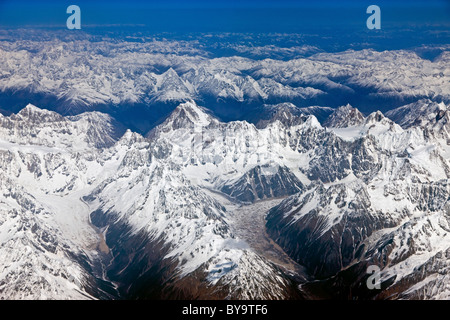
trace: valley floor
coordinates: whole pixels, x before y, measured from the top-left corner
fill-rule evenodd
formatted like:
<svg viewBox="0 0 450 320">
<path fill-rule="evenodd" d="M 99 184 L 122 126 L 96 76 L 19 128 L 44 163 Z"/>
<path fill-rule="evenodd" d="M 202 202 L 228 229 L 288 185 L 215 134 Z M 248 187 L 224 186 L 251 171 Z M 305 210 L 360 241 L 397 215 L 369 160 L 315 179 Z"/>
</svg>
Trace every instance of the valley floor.
<svg viewBox="0 0 450 320">
<path fill-rule="evenodd" d="M 223 195 L 215 192 L 211 192 L 214 197 L 218 200 L 226 207 L 230 217 L 229 222 L 236 237 L 246 242 L 252 250 L 269 261 L 283 269 L 286 273 L 298 279 L 300 282 L 307 281 L 306 269 L 290 258 L 284 251 L 266 232 L 266 222 L 265 218 L 270 209 L 279 204 L 285 197 L 273 199 L 261 200 L 254 203 L 238 203 Z"/>
</svg>

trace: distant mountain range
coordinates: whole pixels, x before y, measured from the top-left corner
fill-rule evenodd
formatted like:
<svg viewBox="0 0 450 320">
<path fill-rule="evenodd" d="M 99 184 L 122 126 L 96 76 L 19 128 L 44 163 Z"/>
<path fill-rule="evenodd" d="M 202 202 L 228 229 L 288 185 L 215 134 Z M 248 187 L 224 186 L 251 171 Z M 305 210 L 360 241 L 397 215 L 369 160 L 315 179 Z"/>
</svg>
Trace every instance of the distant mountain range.
<svg viewBox="0 0 450 320">
<path fill-rule="evenodd" d="M 413 50 L 396 50 L 379 52 L 372 49 L 327 53 L 320 50 L 314 50 L 306 56 L 300 53 L 287 59 L 265 59 L 240 56 L 240 52 L 250 47 L 242 47 L 231 56 L 214 57 L 196 42 L 172 40 L 140 42 L 120 41 L 91 41 L 84 39 L 65 41 L 50 38 L 46 41 L 34 40 L 0 41 L 0 110 L 5 114 L 16 113 L 28 103 L 43 106 L 64 115 L 75 115 L 87 111 L 98 111 L 110 114 L 127 127 L 142 134 L 146 133 L 164 120 L 179 103 L 195 100 L 214 112 L 216 116 L 224 121 L 245 120 L 255 123 L 265 118 L 265 112 L 261 112 L 261 105 L 277 105 L 281 103 L 291 103 L 299 108 L 318 106 L 326 108 L 335 108 L 349 103 L 359 108 L 364 115 L 378 110 L 385 112 L 397 107 L 423 99 L 449 103 L 449 48 L 442 47 L 439 55 L 432 60 L 422 58 Z M 324 109 L 310 112 L 322 121 L 329 113 L 323 114 Z M 272 51 L 283 48 L 272 46 Z"/>
</svg>

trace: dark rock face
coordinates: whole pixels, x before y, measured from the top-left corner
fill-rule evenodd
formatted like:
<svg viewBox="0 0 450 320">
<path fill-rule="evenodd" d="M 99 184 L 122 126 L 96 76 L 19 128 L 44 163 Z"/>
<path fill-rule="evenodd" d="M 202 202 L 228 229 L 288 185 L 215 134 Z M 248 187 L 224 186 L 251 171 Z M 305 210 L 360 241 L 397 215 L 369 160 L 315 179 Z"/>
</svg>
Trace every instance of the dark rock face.
<svg viewBox="0 0 450 320">
<path fill-rule="evenodd" d="M 364 123 L 365 119 L 362 113 L 358 109 L 354 108 L 348 105 L 337 108 L 332 114 L 331 114 L 323 124 L 325 127 L 342 128 L 346 128 L 346 127 L 362 125 Z"/>
<path fill-rule="evenodd" d="M 148 235 L 142 231 L 137 234 L 133 233 L 132 228 L 126 223 L 119 220 L 117 215 L 113 212 L 103 212 L 100 208 L 90 214 L 91 221 L 95 226 L 101 229 L 107 228 L 106 235 L 106 242 L 112 255 L 106 267 L 106 273 L 109 280 L 117 285 L 117 298 L 124 299 L 161 299 L 163 290 L 165 283 L 173 274 L 176 263 L 171 263 L 163 259 L 167 251 L 162 240 L 157 241 L 150 239 Z"/>
<path fill-rule="evenodd" d="M 351 167 L 350 160 L 346 151 L 349 148 L 348 143 L 334 136 L 330 135 L 325 139 L 321 145 L 323 147 L 314 149 L 316 157 L 311 160 L 307 174 L 310 180 L 319 180 L 323 182 L 331 182 L 342 179 L 349 174 Z"/>
<path fill-rule="evenodd" d="M 263 107 L 262 114 L 268 117 L 268 119 L 260 120 L 256 125 L 257 128 L 265 128 L 271 123 L 278 121 L 284 125 L 284 126 L 289 127 L 302 124 L 307 120 L 307 115 L 312 113 L 305 113 L 305 110 L 301 108 L 298 108 L 292 104 L 288 103 L 267 107 L 269 106 Z"/>
<path fill-rule="evenodd" d="M 381 164 L 375 156 L 383 155 L 384 151 L 379 149 L 374 142 L 374 138 L 370 136 L 361 138 L 351 142 L 342 140 L 334 135 L 326 135 L 320 142 L 320 147 L 313 150 L 315 156 L 310 162 L 306 172 L 305 172 L 310 180 L 319 180 L 325 183 L 337 181 L 343 179 L 351 173 L 362 180 L 366 181 L 375 175 L 381 167 Z"/>
<path fill-rule="evenodd" d="M 310 296 L 320 297 L 322 299 L 351 300 L 367 300 L 382 299 L 381 294 L 386 292 L 390 285 L 394 282 L 396 277 L 394 276 L 381 282 L 380 288 L 368 289 L 367 285 L 367 281 L 370 281 L 367 271 L 371 263 L 366 261 L 360 261 L 356 263 L 328 278 L 304 284 L 302 287 Z M 383 299 L 392 299 L 394 297 L 386 296 Z"/>
<path fill-rule="evenodd" d="M 248 202 L 253 202 L 257 200 L 290 195 L 300 191 L 303 187 L 303 185 L 293 173 L 288 168 L 279 166 L 278 168 L 274 168 L 267 165 L 265 166 L 257 166 L 245 174 L 235 183 L 231 185 L 226 185 L 220 190 L 223 192 L 241 201 Z"/>
<path fill-rule="evenodd" d="M 438 252 L 418 267 L 422 272 L 413 272 L 404 276 L 386 271 L 379 290 L 368 290 L 366 285 L 368 265 L 375 265 L 384 271 L 403 263 L 419 252 L 432 250 L 427 239 L 436 233 L 443 236 L 448 232 L 449 202 L 449 190 L 448 180 L 429 183 L 416 183 L 406 186 L 407 190 L 406 196 L 411 203 L 415 204 L 415 210 L 432 215 L 437 212 L 445 213 L 439 218 L 438 225 L 434 225 L 429 219 L 411 218 L 411 213 L 405 208 L 402 212 L 392 213 L 390 209 L 374 210 L 370 199 L 369 190 L 362 184 L 337 184 L 326 188 L 320 183 L 316 183 L 299 193 L 288 198 L 270 211 L 267 217 L 267 229 L 270 236 L 295 260 L 306 267 L 311 274 L 320 281 L 307 284 L 301 287 L 311 294 L 324 294 L 324 297 L 349 299 L 422 298 L 431 298 L 433 290 L 429 287 L 442 287 L 437 281 L 433 280 L 425 286 L 425 291 L 408 291 L 407 289 L 435 274 L 445 275 L 449 265 L 443 257 L 449 253 Z M 396 190 L 402 193 L 401 186 L 396 185 Z M 388 232 L 377 234 L 383 230 L 393 230 Z M 441 231 L 434 229 L 442 227 Z"/>
<path fill-rule="evenodd" d="M 99 228 L 107 227 L 106 237 L 112 256 L 106 265 L 106 274 L 109 282 L 114 284 L 118 287 L 114 299 L 149 300 L 163 300 L 226 299 L 238 299 L 240 292 L 236 292 L 230 296 L 232 285 L 220 282 L 213 286 L 206 280 L 208 273 L 201 268 L 180 278 L 178 268 L 179 262 L 175 259 L 167 258 L 166 255 L 169 251 L 170 244 L 163 236 L 157 239 L 150 237 L 148 233 L 143 230 L 136 233 L 130 225 L 113 217 L 118 217 L 112 212 L 104 212 L 97 210 L 91 214 L 91 220 Z M 300 292 L 295 287 L 293 280 L 286 280 L 288 285 L 284 288 L 286 296 L 301 298 Z M 283 274 L 281 270 L 277 270 L 282 277 L 289 279 L 288 275 Z M 269 283 L 271 279 L 266 279 Z"/>
<path fill-rule="evenodd" d="M 326 189 L 320 183 L 299 195 L 292 196 L 270 211 L 267 217 L 267 226 L 269 234 L 285 249 L 288 254 L 301 264 L 307 267 L 312 274 L 319 279 L 332 276 L 350 264 L 353 260 L 358 258 L 363 241 L 376 230 L 392 225 L 392 222 L 382 220 L 370 211 L 370 201 L 367 196 L 367 191 L 361 186 L 356 186 L 357 197 L 353 198 L 348 194 L 352 191 L 343 185 L 337 185 Z M 336 208 L 341 214 L 336 216 L 332 222 L 325 212 L 330 212 L 331 208 Z M 289 212 L 288 217 L 283 213 Z"/>
<path fill-rule="evenodd" d="M 437 103 L 428 99 L 422 99 L 418 101 L 386 112 L 386 116 L 401 126 L 406 129 L 414 126 L 418 126 L 425 127 L 438 121 L 444 117 L 445 113 L 444 106 Z M 431 115 L 434 114 L 435 116 L 430 118 L 429 115 Z"/>
</svg>

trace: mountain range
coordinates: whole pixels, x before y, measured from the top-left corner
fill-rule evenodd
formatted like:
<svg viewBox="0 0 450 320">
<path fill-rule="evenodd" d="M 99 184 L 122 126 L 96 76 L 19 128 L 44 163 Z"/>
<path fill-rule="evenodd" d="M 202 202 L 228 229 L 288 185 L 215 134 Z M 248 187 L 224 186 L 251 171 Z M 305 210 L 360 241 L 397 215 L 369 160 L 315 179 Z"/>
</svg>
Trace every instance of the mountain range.
<svg viewBox="0 0 450 320">
<path fill-rule="evenodd" d="M 31 103 L 64 115 L 77 115 L 87 111 L 97 111 L 109 114 L 128 128 L 145 135 L 157 125 L 162 123 L 180 103 L 193 100 L 213 111 L 216 116 L 223 121 L 245 120 L 255 124 L 265 117 L 266 112 L 261 112 L 261 106 L 266 105 L 269 110 L 272 106 L 284 103 L 291 103 L 298 107 L 320 106 L 324 108 L 337 108 L 348 103 L 356 105 L 365 116 L 377 110 L 384 112 L 423 99 L 450 103 L 449 93 L 449 52 L 447 47 L 441 48 L 441 53 L 432 59 L 425 59 L 412 50 L 377 51 L 373 49 L 355 50 L 350 49 L 339 52 L 323 52 L 315 49 L 309 56 L 297 55 L 288 59 L 259 58 L 236 54 L 231 56 L 215 56 L 197 41 L 165 40 L 139 42 L 82 38 L 66 40 L 52 38 L 50 34 L 48 39 L 8 39 L 0 42 L 0 110 L 5 114 L 18 113 L 26 104 Z M 318 108 L 309 110 L 322 122 L 329 114 L 326 110 Z M 279 51 L 286 48 L 273 47 Z"/>
<path fill-rule="evenodd" d="M 264 114 L 250 122 L 245 120 L 225 121 L 187 95 L 203 87 L 200 79 L 208 78 L 208 69 L 196 66 L 195 70 L 187 70 L 181 78 L 174 68 L 155 78 L 157 85 L 166 88 L 159 98 L 166 99 L 173 93 L 186 99 L 145 135 L 127 129 L 109 114 L 93 111 L 66 116 L 30 104 L 16 113 L 0 116 L 0 297 L 7 299 L 412 299 L 445 299 L 450 297 L 448 258 L 450 254 L 450 109 L 447 103 L 425 98 L 385 112 L 375 111 L 365 115 L 349 104 L 336 108 L 299 108 L 289 103 L 263 105 Z M 225 71 L 213 74 L 217 82 L 212 88 L 225 87 L 214 95 L 257 92 L 260 97 L 268 93 L 257 86 L 269 71 L 272 81 L 293 83 L 295 76 L 284 69 L 284 62 L 258 61 L 252 75 L 228 82 L 236 76 Z M 363 60 L 372 56 L 385 67 L 395 60 L 413 62 L 415 57 L 397 53 L 378 53 L 368 51 L 329 55 L 318 54 L 308 61 L 291 61 L 296 70 L 320 70 L 337 75 L 347 67 L 340 59 L 363 65 Z M 223 63 L 229 69 L 250 70 L 247 59 L 214 60 L 215 68 Z M 381 288 L 372 290 L 367 287 L 368 266 L 379 267 Z M 363 85 L 368 78 L 359 73 L 347 79 Z M 390 95 L 385 89 L 393 84 L 380 82 L 377 89 Z M 434 84 L 428 83 L 409 92 L 431 88 Z M 409 83 L 404 74 L 395 84 Z M 435 70 L 431 61 L 429 67 L 421 65 L 421 70 Z M 47 53 L 65 56 L 64 49 Z M 179 91 L 180 81 L 186 85 L 186 91 Z M 322 118 L 320 122 L 313 112 L 318 110 Z M 79 66 L 81 74 L 90 71 Z M 445 94 L 445 84 L 438 84 Z M 28 53 L 22 52 L 24 62 Z M 338 72 L 328 70 L 332 65 Z"/>
</svg>

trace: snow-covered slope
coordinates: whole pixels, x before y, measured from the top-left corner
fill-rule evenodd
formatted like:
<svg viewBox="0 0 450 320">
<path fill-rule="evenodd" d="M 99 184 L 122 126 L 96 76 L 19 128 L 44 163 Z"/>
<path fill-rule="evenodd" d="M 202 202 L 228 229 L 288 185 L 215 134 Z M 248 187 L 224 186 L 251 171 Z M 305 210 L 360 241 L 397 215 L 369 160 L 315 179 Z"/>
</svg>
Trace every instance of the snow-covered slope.
<svg viewBox="0 0 450 320">
<path fill-rule="evenodd" d="M 18 113 L 14 114 L 9 117 L 5 117 L 0 114 L 0 139 L 13 143 L 39 145 L 46 147 L 52 147 L 64 149 L 81 150 L 92 148 L 101 148 L 113 145 L 118 138 L 123 134 L 123 130 L 117 122 L 109 116 L 98 112 L 92 112 L 80 114 L 80 115 L 66 118 L 55 112 L 41 109 L 29 104 Z"/>
<path fill-rule="evenodd" d="M 377 111 L 364 118 L 357 110 L 345 107 L 352 110 L 356 117 L 342 115 L 337 128 L 325 129 L 312 117 L 296 116 L 289 113 L 289 108 L 282 108 L 260 129 L 243 122 L 221 123 L 207 114 L 204 109 L 191 102 L 180 106 L 175 112 L 179 121 L 185 120 L 190 124 L 179 131 L 172 118 L 152 132 L 152 138 L 159 140 L 163 138 L 172 144 L 174 157 L 192 182 L 218 190 L 244 201 L 278 196 L 275 192 L 258 195 L 257 188 L 263 191 L 268 184 L 275 191 L 278 184 L 267 178 L 272 178 L 295 190 L 283 189 L 287 194 L 299 191 L 273 210 L 268 218 L 268 228 L 274 238 L 299 263 L 306 266 L 315 277 L 324 278 L 332 276 L 355 263 L 363 261 L 379 264 L 373 253 L 382 250 L 380 236 L 389 231 L 394 236 L 414 219 L 421 221 L 436 219 L 444 226 L 435 230 L 436 241 L 425 249 L 418 244 L 409 249 L 410 253 L 397 261 L 393 259 L 389 265 L 380 264 L 388 278 L 392 277 L 392 271 L 402 267 L 403 259 L 425 263 L 422 251 L 426 249 L 428 258 L 448 249 L 450 244 L 446 239 L 445 221 L 438 217 L 447 215 L 449 194 L 447 181 L 450 176 L 447 138 L 440 135 L 430 135 L 421 127 L 403 128 Z M 393 290 L 402 278 L 414 277 L 414 268 L 398 275 L 389 290 Z M 402 250 L 398 243 L 396 248 L 389 247 L 389 255 L 400 255 Z M 377 251 L 367 249 L 367 245 L 374 245 Z M 286 170 L 287 175 L 280 174 L 281 169 Z M 446 296 L 446 292 L 440 292 L 440 296 Z M 410 237 L 420 237 L 414 233 Z"/>
<path fill-rule="evenodd" d="M 138 44 L 132 42 L 75 40 L 67 43 L 59 40 L 39 41 L 0 41 L 0 92 L 31 92 L 34 96 L 54 97 L 59 111 L 70 114 L 92 109 L 100 105 L 112 105 L 116 106 L 142 103 L 146 104 L 187 101 L 191 99 L 242 102 L 262 102 L 271 103 L 290 102 L 294 103 L 328 97 L 334 99 L 329 91 L 338 92 L 341 97 L 361 89 L 368 91 L 369 98 L 400 99 L 424 97 L 435 100 L 449 99 L 449 84 L 448 51 L 444 51 L 441 56 L 432 61 L 420 58 L 414 51 L 404 50 L 378 52 L 371 49 L 333 53 L 322 52 L 306 58 L 296 57 L 286 61 L 271 59 L 258 60 L 238 56 L 215 58 L 207 58 L 207 53 L 196 43 L 170 41 L 160 42 L 155 40 Z"/>
<path fill-rule="evenodd" d="M 450 130 L 450 111 L 449 106 L 443 103 L 444 102 L 437 103 L 428 99 L 423 99 L 416 102 L 388 111 L 385 115 L 400 125 L 404 128 L 418 127 L 426 131 L 431 135 L 433 135 L 439 138 L 445 138 L 449 136 Z"/>
<path fill-rule="evenodd" d="M 0 126 L 1 137 L 0 141 L 1 195 L 1 239 L 0 243 L 2 298 L 13 299 L 77 299 L 109 297 L 113 287 L 102 280 L 101 267 L 101 256 L 95 249 L 101 241 L 99 235 L 89 223 L 89 208 L 79 198 L 97 177 L 102 177 L 101 170 L 105 162 L 96 146 L 113 143 L 114 139 L 108 117 L 98 114 L 86 114 L 72 120 L 66 119 L 53 112 L 48 111 L 29 105 L 20 114 L 2 118 Z M 89 119 L 101 120 L 96 122 Z"/>
<path fill-rule="evenodd" d="M 152 141 L 165 141 L 166 145 L 171 145 L 171 158 L 173 162 L 178 164 L 183 172 L 194 184 L 222 191 L 242 201 L 249 201 L 291 194 L 299 190 L 305 177 L 299 170 L 302 159 L 306 166 L 307 155 L 297 153 L 297 146 L 290 146 L 291 142 L 298 144 L 299 132 L 310 130 L 324 133 L 324 130 L 313 116 L 294 116 L 286 110 L 282 117 L 277 114 L 265 127 L 260 129 L 245 121 L 221 122 L 212 116 L 203 108 L 191 101 L 181 104 L 164 123 L 157 127 L 148 134 Z"/>
<path fill-rule="evenodd" d="M 244 242 L 233 235 L 225 207 L 185 177 L 181 168 L 172 158 L 172 148 L 165 140 L 152 142 L 129 130 L 119 139 L 107 134 L 114 131 L 108 117 L 95 113 L 66 118 L 30 105 L 17 115 L 2 118 L 1 129 L 5 133 L 0 144 L 3 194 L 0 208 L 3 213 L 0 228 L 0 255 L 2 259 L 2 297 L 9 299 L 71 299 L 125 297 L 152 297 L 154 290 L 169 297 L 287 298 L 290 284 L 284 273 L 269 261 L 260 266 L 262 258 Z M 197 114 L 194 106 L 182 116 L 174 112 L 171 119 L 187 120 L 179 122 L 179 130 L 189 129 L 189 124 L 208 124 L 207 114 Z M 265 280 L 272 291 L 255 290 L 256 283 Z M 147 290 L 141 289 L 150 281 L 153 285 Z M 195 280 L 200 290 L 188 284 Z M 253 284 L 247 280 L 250 273 L 254 277 Z M 26 126 L 28 120 L 33 127 Z"/>
<path fill-rule="evenodd" d="M 340 139 L 358 145 L 357 149 L 347 149 L 342 143 L 328 163 L 337 163 L 340 151 L 352 161 L 344 162 L 343 168 L 348 174 L 333 180 L 313 183 L 299 193 L 288 198 L 270 212 L 267 219 L 268 232 L 294 259 L 305 266 L 322 281 L 301 288 L 314 292 L 327 289 L 330 297 L 401 298 L 411 298 L 442 299 L 450 296 L 448 281 L 447 253 L 450 248 L 450 236 L 448 226 L 450 191 L 448 182 L 450 177 L 449 138 L 447 131 L 441 131 L 439 135 L 430 135 L 435 121 L 426 124 L 404 125 L 404 130 L 378 112 L 369 115 L 361 125 L 333 130 Z M 369 291 L 365 285 L 368 265 L 378 265 L 382 271 L 382 290 Z M 424 108 L 423 117 L 430 119 L 436 110 Z M 411 108 L 407 106 L 397 112 Z"/>
<path fill-rule="evenodd" d="M 327 127 L 339 128 L 346 127 L 357 126 L 363 124 L 364 120 L 364 116 L 360 113 L 358 109 L 354 108 L 350 104 L 340 107 L 333 112 L 326 120 L 323 125 Z"/>
<path fill-rule="evenodd" d="M 166 120 L 145 136 L 127 130 L 122 136 L 113 119 L 100 113 L 87 113 L 68 118 L 30 105 L 17 114 L 0 118 L 0 257 L 0 297 L 8 299 L 159 298 L 282 299 L 302 296 L 315 297 L 348 297 L 348 289 L 355 298 L 449 298 L 447 256 L 450 249 L 449 202 L 450 155 L 447 112 L 436 118 L 436 110 L 418 106 L 407 106 L 397 110 L 405 120 L 418 109 L 429 122 L 400 122 L 392 111 L 391 119 L 376 111 L 363 118 L 356 109 L 346 106 L 331 116 L 334 124 L 323 128 L 314 115 L 306 115 L 293 105 L 282 105 L 256 126 L 245 121 L 222 122 L 193 100 L 179 105 Z M 267 231 L 255 232 L 279 252 L 283 248 L 292 261 L 283 263 L 262 251 L 257 239 L 239 236 L 250 227 L 236 212 L 246 212 L 241 208 L 264 208 L 258 202 L 286 198 L 267 213 Z M 382 269 L 383 291 L 364 290 L 367 265 L 376 264 Z"/>
</svg>

